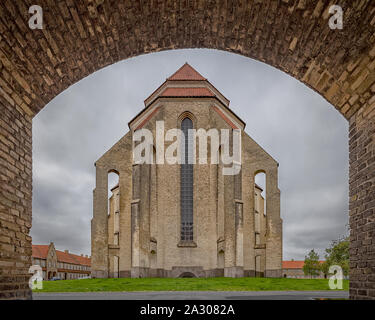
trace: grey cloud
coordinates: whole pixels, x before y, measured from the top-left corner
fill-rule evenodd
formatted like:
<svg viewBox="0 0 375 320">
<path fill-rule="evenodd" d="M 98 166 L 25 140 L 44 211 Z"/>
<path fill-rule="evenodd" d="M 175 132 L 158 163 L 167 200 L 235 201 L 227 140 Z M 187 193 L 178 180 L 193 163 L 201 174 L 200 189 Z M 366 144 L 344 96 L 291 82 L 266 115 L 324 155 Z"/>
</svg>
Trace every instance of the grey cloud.
<svg viewBox="0 0 375 320">
<path fill-rule="evenodd" d="M 92 215 L 92 191 L 95 186 L 94 162 L 128 131 L 127 123 L 144 107 L 143 101 L 152 92 L 170 75 L 187 61 L 194 67 L 230 100 L 232 110 L 247 123 L 246 132 L 279 162 L 279 185 L 281 192 L 281 214 L 284 221 L 284 259 L 302 259 L 312 247 L 321 254 L 332 240 L 344 234 L 348 220 L 348 167 L 347 122 L 332 106 L 316 93 L 288 75 L 267 65 L 238 55 L 212 50 L 175 50 L 140 56 L 112 65 L 93 74 L 72 86 L 51 101 L 33 121 L 34 182 L 32 235 L 34 243 L 47 243 L 53 240 L 59 249 L 67 249 L 79 253 L 90 254 L 90 222 Z"/>
</svg>

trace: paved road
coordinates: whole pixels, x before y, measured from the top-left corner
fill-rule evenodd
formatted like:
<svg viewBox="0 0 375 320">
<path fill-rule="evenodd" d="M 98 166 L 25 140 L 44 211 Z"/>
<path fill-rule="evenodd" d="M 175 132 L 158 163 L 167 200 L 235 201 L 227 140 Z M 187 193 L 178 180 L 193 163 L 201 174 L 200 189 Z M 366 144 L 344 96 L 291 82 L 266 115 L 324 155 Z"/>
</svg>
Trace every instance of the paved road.
<svg viewBox="0 0 375 320">
<path fill-rule="evenodd" d="M 349 295 L 348 291 L 246 291 L 217 291 L 213 292 L 207 291 L 160 291 L 156 292 L 91 292 L 69 293 L 33 293 L 33 299 L 38 300 L 309 300 L 321 298 L 331 298 L 335 299 L 348 298 Z"/>
</svg>

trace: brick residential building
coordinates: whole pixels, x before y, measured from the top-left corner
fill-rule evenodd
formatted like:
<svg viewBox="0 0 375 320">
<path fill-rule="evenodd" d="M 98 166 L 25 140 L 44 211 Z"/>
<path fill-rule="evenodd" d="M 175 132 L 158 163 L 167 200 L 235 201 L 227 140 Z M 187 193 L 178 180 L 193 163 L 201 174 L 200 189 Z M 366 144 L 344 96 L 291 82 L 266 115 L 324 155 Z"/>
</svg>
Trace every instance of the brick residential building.
<svg viewBox="0 0 375 320">
<path fill-rule="evenodd" d="M 303 270 L 304 262 L 305 261 L 291 260 L 289 261 L 283 261 L 282 265 L 283 267 L 282 273 L 284 278 L 294 278 L 309 279 L 313 278 L 315 279 L 319 279 L 326 278 L 326 277 L 323 272 L 320 272 L 319 275 L 315 276 L 305 275 Z M 322 265 L 325 261 L 319 261 Z"/>
<path fill-rule="evenodd" d="M 48 245 L 32 245 L 32 265 L 41 265 L 43 272 L 43 280 L 51 280 L 53 277 L 57 277 L 63 280 L 76 279 L 91 276 L 91 259 L 86 255 L 76 255 L 71 253 L 67 250 L 63 251 L 56 250 L 53 241 Z"/>
</svg>

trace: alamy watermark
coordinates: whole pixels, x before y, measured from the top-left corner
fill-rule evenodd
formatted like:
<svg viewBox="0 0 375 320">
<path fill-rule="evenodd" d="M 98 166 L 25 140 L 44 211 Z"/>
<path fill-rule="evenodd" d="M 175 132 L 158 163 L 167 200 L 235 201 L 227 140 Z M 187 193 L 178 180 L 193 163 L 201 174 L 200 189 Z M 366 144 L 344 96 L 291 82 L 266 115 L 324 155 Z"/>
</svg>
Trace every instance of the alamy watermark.
<svg viewBox="0 0 375 320">
<path fill-rule="evenodd" d="M 343 29 L 343 10 L 341 6 L 337 5 L 331 5 L 328 10 L 329 14 L 333 15 L 329 18 L 328 24 L 331 30 L 339 29 Z M 29 20 L 29 25 L 30 29 L 34 30 L 35 29 L 43 29 L 43 10 L 41 6 L 37 5 L 33 5 L 29 7 L 29 14 L 33 14 L 32 15 Z"/>
<path fill-rule="evenodd" d="M 169 129 L 165 134 L 164 125 L 164 121 L 156 121 L 156 135 L 155 140 L 151 131 L 143 128 L 135 131 L 133 135 L 133 159 L 135 164 L 186 164 L 197 164 L 196 153 L 196 139 L 199 143 L 198 164 L 208 164 L 208 136 L 210 139 L 210 164 L 223 164 L 222 171 L 223 175 L 237 175 L 241 169 L 241 130 L 237 129 L 223 129 L 219 130 L 214 128 L 207 130 L 201 128 L 197 130 L 195 129 L 189 129 L 186 137 L 182 130 L 177 128 Z M 164 147 L 166 141 L 171 142 L 167 148 Z M 187 145 L 188 155 L 185 155 L 186 145 L 187 138 Z M 155 157 L 154 154 L 154 147 L 155 149 Z"/>
<path fill-rule="evenodd" d="M 343 10 L 341 6 L 337 5 L 331 5 L 329 9 L 329 13 L 332 14 L 328 22 L 330 29 L 334 30 L 337 29 L 343 29 Z"/>
<path fill-rule="evenodd" d="M 330 276 L 329 279 L 329 288 L 332 290 L 343 289 L 343 271 L 340 265 L 331 265 L 328 272 Z"/>
<path fill-rule="evenodd" d="M 33 273 L 33 274 L 29 280 L 29 286 L 31 290 L 38 289 L 43 289 L 43 274 L 41 266 L 37 265 L 32 265 L 29 269 L 29 273 Z"/>
<path fill-rule="evenodd" d="M 29 9 L 29 14 L 32 14 L 28 22 L 29 28 L 33 30 L 36 29 L 43 29 L 43 10 L 41 6 L 37 5 L 31 5 Z"/>
</svg>

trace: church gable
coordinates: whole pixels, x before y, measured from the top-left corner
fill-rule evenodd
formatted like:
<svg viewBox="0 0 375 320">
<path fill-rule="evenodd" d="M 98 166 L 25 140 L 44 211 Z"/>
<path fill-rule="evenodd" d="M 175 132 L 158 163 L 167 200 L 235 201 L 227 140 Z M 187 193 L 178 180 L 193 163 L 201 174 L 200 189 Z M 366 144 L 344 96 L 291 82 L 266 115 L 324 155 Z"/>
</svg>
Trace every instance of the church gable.
<svg viewBox="0 0 375 320">
<path fill-rule="evenodd" d="M 124 160 L 127 161 L 131 161 L 132 149 L 132 137 L 131 132 L 128 132 L 103 155 L 95 162 L 95 166 L 111 167 L 111 169 L 116 169 L 114 164 L 120 163 Z"/>
<path fill-rule="evenodd" d="M 143 127 L 160 109 L 160 105 L 169 99 L 185 98 L 192 99 L 212 99 L 212 106 L 214 106 L 214 110 L 234 129 L 244 129 L 245 123 L 229 109 L 229 100 L 222 95 L 212 84 L 192 67 L 186 63 L 172 75 L 166 79 L 167 80 L 145 100 L 145 108 L 135 117 L 129 122 L 129 128 L 132 130 L 137 130 Z"/>
<path fill-rule="evenodd" d="M 278 162 L 265 150 L 254 140 L 245 132 L 243 132 L 242 137 L 242 143 L 243 153 L 247 155 L 248 157 L 252 159 L 252 162 L 260 162 L 258 163 L 266 162 L 275 166 L 278 167 Z"/>
</svg>

